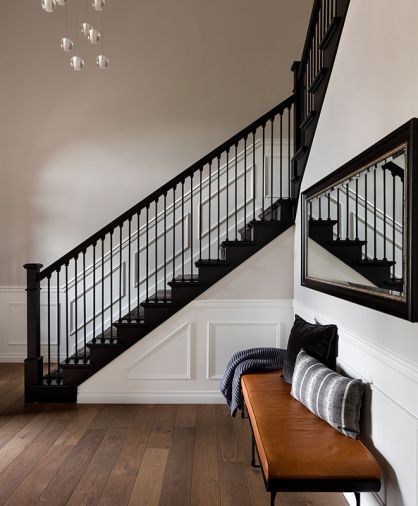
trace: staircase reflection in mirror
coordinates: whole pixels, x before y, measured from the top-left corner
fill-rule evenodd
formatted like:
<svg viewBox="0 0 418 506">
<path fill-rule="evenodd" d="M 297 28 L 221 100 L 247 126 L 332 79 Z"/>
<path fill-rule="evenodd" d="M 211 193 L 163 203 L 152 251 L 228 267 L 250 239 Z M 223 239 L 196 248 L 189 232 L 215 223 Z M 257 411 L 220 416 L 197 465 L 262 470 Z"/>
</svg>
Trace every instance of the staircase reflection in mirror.
<svg viewBox="0 0 418 506">
<path fill-rule="evenodd" d="M 348 287 L 368 290 L 399 297 L 405 297 L 404 226 L 404 175 L 406 164 L 406 145 L 392 152 L 338 183 L 308 200 L 308 244 L 307 273 L 309 277 L 342 284 Z"/>
</svg>

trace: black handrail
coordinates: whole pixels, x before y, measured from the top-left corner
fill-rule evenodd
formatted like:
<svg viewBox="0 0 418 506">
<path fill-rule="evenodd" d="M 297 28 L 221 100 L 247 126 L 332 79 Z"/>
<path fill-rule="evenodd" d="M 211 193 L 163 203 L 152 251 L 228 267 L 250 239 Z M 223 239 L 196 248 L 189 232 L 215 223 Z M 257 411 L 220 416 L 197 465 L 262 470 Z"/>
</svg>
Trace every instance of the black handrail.
<svg viewBox="0 0 418 506">
<path fill-rule="evenodd" d="M 38 281 L 41 281 L 63 266 L 76 256 L 95 244 L 105 236 L 148 205 L 155 201 L 155 199 L 163 196 L 170 190 L 177 185 L 182 183 L 186 178 L 193 174 L 206 164 L 213 160 L 232 147 L 247 136 L 265 124 L 279 114 L 290 108 L 294 102 L 294 94 L 286 99 L 259 118 L 224 142 L 195 163 L 135 205 L 94 234 L 47 267 L 39 273 Z"/>
</svg>

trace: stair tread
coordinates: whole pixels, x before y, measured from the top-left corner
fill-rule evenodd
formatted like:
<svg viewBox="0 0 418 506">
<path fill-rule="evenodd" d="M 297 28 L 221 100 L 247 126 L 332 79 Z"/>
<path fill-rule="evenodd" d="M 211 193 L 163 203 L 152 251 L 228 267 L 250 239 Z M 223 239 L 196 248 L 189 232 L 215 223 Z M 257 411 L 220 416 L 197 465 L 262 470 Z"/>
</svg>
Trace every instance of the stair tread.
<svg viewBox="0 0 418 506">
<path fill-rule="evenodd" d="M 248 240 L 226 240 L 221 243 L 222 248 L 223 247 L 229 246 L 238 247 L 247 247 L 260 246 L 261 244 L 260 242 Z"/>
<path fill-rule="evenodd" d="M 199 276 L 194 274 L 193 275 L 189 274 L 185 274 L 184 276 L 178 275 L 180 276 L 176 276 L 173 280 L 174 282 L 178 281 L 185 282 L 199 282 Z"/>
<path fill-rule="evenodd" d="M 324 219 L 319 220 L 311 219 L 309 221 L 309 226 L 333 226 L 337 224 L 338 222 L 338 220 L 328 219 L 324 220 Z"/>
<path fill-rule="evenodd" d="M 356 263 L 361 266 L 379 267 L 386 266 L 388 266 L 389 267 L 395 265 L 396 261 L 383 260 L 375 259 L 371 259 L 367 258 L 369 259 L 364 259 Z"/>
<path fill-rule="evenodd" d="M 221 266 L 229 266 L 230 264 L 224 260 L 219 259 L 201 259 L 196 262 L 195 265 L 203 267 L 204 266 L 212 267 Z"/>
<path fill-rule="evenodd" d="M 337 240 L 327 241 L 327 244 L 333 246 L 342 247 L 363 245 L 367 244 L 367 241 L 362 240 L 338 239 Z"/>
</svg>

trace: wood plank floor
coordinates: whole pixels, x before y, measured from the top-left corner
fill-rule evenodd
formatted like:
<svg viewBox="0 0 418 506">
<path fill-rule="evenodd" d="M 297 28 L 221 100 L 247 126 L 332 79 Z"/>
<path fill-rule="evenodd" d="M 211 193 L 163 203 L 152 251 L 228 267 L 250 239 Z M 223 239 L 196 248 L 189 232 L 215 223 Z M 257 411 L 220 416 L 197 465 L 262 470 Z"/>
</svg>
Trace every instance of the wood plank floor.
<svg viewBox="0 0 418 506">
<path fill-rule="evenodd" d="M 57 505 L 178 506 L 196 505 L 209 506 L 269 506 L 269 496 L 265 491 L 261 473 L 250 466 L 250 432 L 248 420 L 232 419 L 223 405 L 24 405 L 22 393 L 23 385 L 23 366 L 14 364 L 0 364 L 0 504 L 22 506 L 32 504 Z M 348 502 L 339 494 L 278 494 L 276 506 L 346 506 Z"/>
</svg>

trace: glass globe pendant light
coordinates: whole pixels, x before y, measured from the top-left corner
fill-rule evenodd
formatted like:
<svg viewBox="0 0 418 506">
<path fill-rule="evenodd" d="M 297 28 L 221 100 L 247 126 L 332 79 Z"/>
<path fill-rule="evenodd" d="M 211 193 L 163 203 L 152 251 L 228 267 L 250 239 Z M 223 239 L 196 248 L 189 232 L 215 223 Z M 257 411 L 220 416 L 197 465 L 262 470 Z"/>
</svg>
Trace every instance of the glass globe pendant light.
<svg viewBox="0 0 418 506">
<path fill-rule="evenodd" d="M 93 28 L 90 28 L 88 35 L 88 39 L 91 44 L 98 44 L 101 38 L 101 35 L 99 31 Z"/>
<path fill-rule="evenodd" d="M 93 9 L 97 11 L 102 11 L 105 5 L 105 0 L 93 0 L 92 5 Z"/>
<path fill-rule="evenodd" d="M 84 66 L 84 62 L 82 58 L 79 56 L 73 56 L 70 60 L 70 65 L 74 71 L 80 71 L 82 70 Z"/>
<path fill-rule="evenodd" d="M 103 70 L 108 68 L 110 63 L 109 59 L 104 55 L 99 55 L 96 60 L 96 63 L 99 69 Z"/>
<path fill-rule="evenodd" d="M 92 27 L 89 23 L 85 22 L 81 24 L 81 33 L 86 37 L 90 36 L 89 35 L 89 33 L 92 28 Z"/>
<path fill-rule="evenodd" d="M 64 52 L 70 52 L 73 48 L 74 44 L 72 40 L 70 38 L 66 37 L 65 37 L 61 39 L 60 44 L 60 45 Z"/>
<path fill-rule="evenodd" d="M 42 0 L 41 5 L 43 10 L 48 13 L 52 13 L 55 10 L 56 4 L 54 0 Z"/>
</svg>

